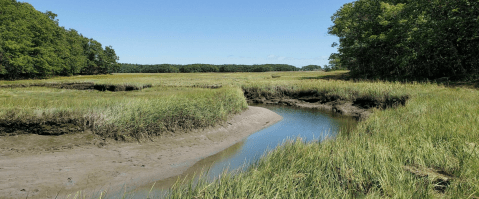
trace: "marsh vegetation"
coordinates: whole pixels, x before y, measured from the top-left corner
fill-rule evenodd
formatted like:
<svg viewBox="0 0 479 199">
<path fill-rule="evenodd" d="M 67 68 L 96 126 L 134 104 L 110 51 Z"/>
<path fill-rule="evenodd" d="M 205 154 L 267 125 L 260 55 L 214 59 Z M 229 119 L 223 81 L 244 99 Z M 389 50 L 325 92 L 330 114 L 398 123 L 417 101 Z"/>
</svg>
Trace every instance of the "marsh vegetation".
<svg viewBox="0 0 479 199">
<path fill-rule="evenodd" d="M 479 156 L 477 147 L 479 135 L 479 106 L 477 90 L 464 88 L 450 88 L 435 84 L 425 83 L 365 82 L 310 80 L 291 80 L 287 86 L 284 82 L 256 83 L 242 86 L 247 89 L 258 88 L 267 96 L 284 90 L 303 91 L 320 91 L 340 99 L 368 98 L 381 102 L 392 97 L 409 96 L 404 106 L 390 108 L 376 107 L 371 115 L 365 120 L 359 123 L 358 128 L 348 133 L 340 133 L 335 140 L 307 144 L 299 140 L 289 142 L 267 154 L 245 172 L 235 173 L 226 172 L 213 182 L 202 180 L 195 186 L 188 185 L 178 186 L 172 189 L 171 198 L 226 198 L 230 197 L 245 198 L 301 198 L 316 197 L 320 198 L 367 197 L 434 198 L 438 197 L 455 198 L 464 198 L 476 196 L 479 188 L 477 183 Z"/>
<path fill-rule="evenodd" d="M 54 12 L 37 12 L 30 4 L 9 0 L 0 1 L 0 31 L 0 78 L 17 81 L 0 81 L 0 138 L 32 134 L 66 136 L 88 134 L 88 139 L 96 137 L 124 142 L 144 141 L 162 135 L 189 132 L 193 129 L 205 128 L 221 124 L 230 117 L 245 110 L 250 102 L 328 109 L 335 112 L 353 115 L 360 120 L 358 127 L 351 131 L 338 133 L 336 139 L 317 143 L 305 143 L 300 140 L 292 140 L 270 152 L 244 171 L 227 171 L 212 182 L 201 176 L 198 182 L 179 183 L 170 190 L 169 198 L 443 198 L 479 198 L 479 93 L 477 89 L 479 40 L 478 12 L 479 2 L 468 0 L 399 1 L 385 0 L 358 0 L 344 5 L 331 17 L 333 24 L 327 33 L 339 37 L 338 52 L 331 54 L 326 71 L 346 68 L 350 71 L 319 72 L 281 72 L 280 70 L 298 70 L 290 65 L 256 65 L 252 66 L 196 64 L 184 65 L 147 65 L 117 64 L 118 57 L 111 46 L 103 47 L 98 41 L 85 37 L 73 29 L 67 30 L 59 25 Z M 475 82 L 475 88 L 444 86 L 463 84 L 460 82 Z M 259 73 L 197 73 L 196 72 L 225 72 L 263 72 Z M 166 74 L 143 74 L 147 72 L 169 72 Z M 48 78 L 52 79 L 17 80 L 24 78 Z M 316 70 L 317 66 L 310 66 L 303 69 Z M 103 75 L 111 72 L 122 72 L 121 74 Z M 353 80 L 348 77 L 366 79 Z"/>
<path fill-rule="evenodd" d="M 115 92 L 107 91 L 64 89 L 41 87 L 15 87 L 1 89 L 1 124 L 53 124 L 74 124 L 82 128 L 90 128 L 98 135 L 119 139 L 123 137 L 141 138 L 168 132 L 182 131 L 220 123 L 231 114 L 238 113 L 246 107 L 245 91 L 258 97 L 296 96 L 287 94 L 308 93 L 328 99 L 352 101 L 364 98 L 377 103 L 367 104 L 373 114 L 361 121 L 356 129 L 347 133 L 339 133 L 335 140 L 307 144 L 300 141 L 291 141 L 269 153 L 245 171 L 236 174 L 226 173 L 214 182 L 202 181 L 194 187 L 180 185 L 172 189 L 171 198 L 256 197 L 361 197 L 462 197 L 475 196 L 478 186 L 479 156 L 477 146 L 479 142 L 479 92 L 474 89 L 444 86 L 433 83 L 414 83 L 328 80 L 321 78 L 341 74 L 345 72 L 276 72 L 272 73 L 212 73 L 190 74 L 121 74 L 98 76 L 61 77 L 47 80 L 29 80 L 0 82 L 4 85 L 49 83 L 90 82 L 97 84 L 117 84 L 152 85 L 141 90 Z M 408 99 L 394 106 L 384 105 L 392 99 Z M 192 86 L 222 85 L 220 89 L 200 88 Z M 28 128 L 7 134 L 26 132 L 31 133 Z M 323 102 L 319 100 L 306 103 L 319 104 Z M 273 74 L 281 77 L 272 79 Z"/>
</svg>

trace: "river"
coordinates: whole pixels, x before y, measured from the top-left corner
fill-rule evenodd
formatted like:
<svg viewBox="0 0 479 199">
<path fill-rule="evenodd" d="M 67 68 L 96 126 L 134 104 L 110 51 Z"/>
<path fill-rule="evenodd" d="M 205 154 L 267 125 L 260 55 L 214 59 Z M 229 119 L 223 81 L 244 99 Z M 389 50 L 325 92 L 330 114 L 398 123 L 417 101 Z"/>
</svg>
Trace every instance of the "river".
<svg viewBox="0 0 479 199">
<path fill-rule="evenodd" d="M 191 176 L 205 170 L 209 169 L 208 178 L 213 179 L 218 176 L 226 169 L 230 170 L 245 169 L 252 163 L 258 160 L 261 156 L 289 139 L 296 139 L 300 136 L 304 142 L 319 142 L 325 139 L 334 139 L 339 131 L 349 131 L 357 125 L 357 121 L 353 118 L 330 113 L 314 109 L 308 109 L 286 106 L 255 104 L 253 105 L 267 108 L 275 112 L 283 117 L 281 121 L 257 132 L 228 148 L 214 155 L 205 158 L 199 161 L 181 175 L 158 181 L 153 184 L 138 187 L 129 194 L 128 193 L 126 198 L 147 198 L 147 196 L 155 198 L 160 195 L 164 195 L 166 190 L 172 186 L 179 178 L 183 179 L 187 176 Z"/>
</svg>

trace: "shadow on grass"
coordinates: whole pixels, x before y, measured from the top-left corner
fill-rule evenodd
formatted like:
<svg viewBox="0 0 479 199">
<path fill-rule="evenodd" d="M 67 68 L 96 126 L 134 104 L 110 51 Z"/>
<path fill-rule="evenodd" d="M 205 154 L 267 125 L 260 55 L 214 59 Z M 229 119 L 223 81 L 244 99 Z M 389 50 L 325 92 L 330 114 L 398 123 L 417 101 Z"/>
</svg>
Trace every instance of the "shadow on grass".
<svg viewBox="0 0 479 199">
<path fill-rule="evenodd" d="M 479 89 L 479 79 L 474 80 L 462 81 L 449 81 L 451 80 L 441 81 L 440 79 L 432 80 L 415 80 L 401 79 L 397 79 L 393 81 L 386 79 L 376 79 L 358 78 L 352 77 L 348 71 L 335 71 L 333 72 L 328 72 L 323 75 L 312 77 L 302 77 L 299 79 L 304 80 L 311 79 L 334 80 L 343 80 L 347 81 L 352 80 L 356 82 L 371 81 L 395 82 L 407 83 L 414 82 L 423 83 L 427 83 L 425 82 L 441 84 L 447 87 L 451 87 L 453 88 L 460 87 L 474 89 Z"/>
<path fill-rule="evenodd" d="M 304 77 L 300 78 L 301 80 L 310 79 L 315 79 L 332 80 L 349 80 L 351 79 L 350 74 L 349 72 L 339 71 L 337 72 L 328 72 L 327 74 L 314 77 Z"/>
<path fill-rule="evenodd" d="M 444 83 L 445 86 L 450 87 L 463 87 L 475 89 L 479 89 L 479 79 L 475 80 L 469 81 L 456 81 Z"/>
</svg>

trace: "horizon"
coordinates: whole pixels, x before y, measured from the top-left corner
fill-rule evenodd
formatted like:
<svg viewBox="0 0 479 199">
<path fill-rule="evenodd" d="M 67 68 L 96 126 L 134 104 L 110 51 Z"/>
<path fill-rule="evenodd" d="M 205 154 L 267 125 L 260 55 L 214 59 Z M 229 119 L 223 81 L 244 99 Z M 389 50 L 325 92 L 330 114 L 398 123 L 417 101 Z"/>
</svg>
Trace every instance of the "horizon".
<svg viewBox="0 0 479 199">
<path fill-rule="evenodd" d="M 139 3 L 128 1 L 96 1 L 88 0 L 75 2 L 55 0 L 26 0 L 18 2 L 30 3 L 36 10 L 43 12 L 50 11 L 58 15 L 59 25 L 69 29 L 74 29 L 86 37 L 95 39 L 104 46 L 112 46 L 119 58 L 118 63 L 127 63 L 144 65 L 167 64 L 179 64 L 183 65 L 196 63 L 220 65 L 228 64 L 245 65 L 278 64 L 288 64 L 299 68 L 309 65 L 317 65 L 322 66 L 328 64 L 329 54 L 337 52 L 337 48 L 330 47 L 333 42 L 338 42 L 339 38 L 327 34 L 327 28 L 332 25 L 331 16 L 344 4 L 353 1 L 298 1 L 294 2 L 284 1 L 257 1 L 228 2 L 212 0 L 206 2 L 186 1 L 163 2 L 147 1 Z"/>
</svg>

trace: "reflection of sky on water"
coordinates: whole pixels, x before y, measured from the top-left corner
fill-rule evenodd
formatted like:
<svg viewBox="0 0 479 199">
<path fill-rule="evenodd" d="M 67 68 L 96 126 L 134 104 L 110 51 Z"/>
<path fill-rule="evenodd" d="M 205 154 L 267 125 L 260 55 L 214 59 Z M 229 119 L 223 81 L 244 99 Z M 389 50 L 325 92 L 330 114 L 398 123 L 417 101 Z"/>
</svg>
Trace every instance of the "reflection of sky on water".
<svg viewBox="0 0 479 199">
<path fill-rule="evenodd" d="M 278 145 L 282 143 L 287 139 L 296 139 L 299 135 L 304 141 L 321 140 L 327 137 L 334 137 L 340 127 L 340 123 L 330 116 L 324 113 L 318 111 L 303 109 L 295 109 L 290 107 L 278 106 L 263 106 L 282 116 L 283 120 L 267 128 L 253 134 L 248 137 L 240 151 L 228 158 L 214 164 L 210 169 L 210 177 L 218 176 L 225 168 L 229 168 L 229 170 L 240 168 L 246 161 L 247 165 L 259 159 L 266 151 L 273 149 Z"/>
<path fill-rule="evenodd" d="M 214 155 L 205 158 L 199 161 L 181 175 L 161 180 L 156 182 L 153 192 L 149 192 L 151 188 L 151 184 L 143 187 L 139 187 L 132 193 L 132 197 L 126 198 L 145 198 L 153 195 L 160 198 L 166 193 L 165 191 L 175 183 L 178 178 L 183 179 L 187 176 L 191 176 L 205 170 L 209 167 L 208 175 L 210 180 L 220 175 L 225 169 L 232 170 L 240 169 L 245 165 L 247 166 L 259 159 L 265 153 L 270 150 L 275 148 L 288 139 L 295 139 L 300 136 L 305 141 L 322 140 L 329 137 L 335 137 L 340 128 L 350 128 L 358 123 L 353 118 L 347 117 L 334 117 L 318 110 L 294 108 L 293 107 L 266 105 L 254 105 L 267 108 L 282 116 L 283 120 L 251 135 L 244 140 Z"/>
</svg>

